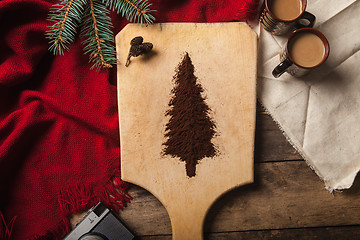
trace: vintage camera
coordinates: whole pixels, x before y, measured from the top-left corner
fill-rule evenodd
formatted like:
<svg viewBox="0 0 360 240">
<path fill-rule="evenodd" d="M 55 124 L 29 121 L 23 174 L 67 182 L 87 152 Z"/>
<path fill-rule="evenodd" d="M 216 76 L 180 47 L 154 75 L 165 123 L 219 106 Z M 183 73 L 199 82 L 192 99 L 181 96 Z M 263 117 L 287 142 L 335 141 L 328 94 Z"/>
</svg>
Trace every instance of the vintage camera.
<svg viewBox="0 0 360 240">
<path fill-rule="evenodd" d="M 130 240 L 134 239 L 134 236 L 124 225 L 104 204 L 100 202 L 96 206 L 89 210 L 89 211 L 82 221 L 67 235 L 62 239 L 67 240 Z"/>
</svg>

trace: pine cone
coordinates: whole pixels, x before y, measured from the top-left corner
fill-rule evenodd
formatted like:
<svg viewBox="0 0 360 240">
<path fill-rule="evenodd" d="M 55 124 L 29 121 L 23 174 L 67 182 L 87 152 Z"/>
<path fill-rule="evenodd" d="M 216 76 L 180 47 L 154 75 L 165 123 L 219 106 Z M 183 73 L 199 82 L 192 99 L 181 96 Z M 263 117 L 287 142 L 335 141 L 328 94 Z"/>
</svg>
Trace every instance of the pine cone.
<svg viewBox="0 0 360 240">
<path fill-rule="evenodd" d="M 131 46 L 130 53 L 131 56 L 136 57 L 142 55 L 140 54 L 144 54 L 143 53 L 142 45 L 134 45 L 136 46 Z"/>
<path fill-rule="evenodd" d="M 153 46 L 153 44 L 151 43 L 142 43 L 144 44 L 136 45 L 131 46 L 130 53 L 131 56 L 136 57 L 149 52 L 152 50 Z"/>
<path fill-rule="evenodd" d="M 151 51 L 153 47 L 153 44 L 148 42 L 144 43 L 139 46 L 142 48 L 142 53 L 147 53 Z"/>
<path fill-rule="evenodd" d="M 139 45 L 143 43 L 143 37 L 141 36 L 136 36 L 138 37 L 134 37 L 131 41 L 130 44 L 131 46 L 135 46 Z"/>
<path fill-rule="evenodd" d="M 143 54 L 145 54 L 151 51 L 153 47 L 153 44 L 149 42 L 142 43 L 143 39 L 141 36 L 140 36 L 133 38 L 130 43 L 131 45 L 127 60 L 125 64 L 126 68 L 129 65 L 131 56 L 132 57 L 137 57 Z"/>
</svg>

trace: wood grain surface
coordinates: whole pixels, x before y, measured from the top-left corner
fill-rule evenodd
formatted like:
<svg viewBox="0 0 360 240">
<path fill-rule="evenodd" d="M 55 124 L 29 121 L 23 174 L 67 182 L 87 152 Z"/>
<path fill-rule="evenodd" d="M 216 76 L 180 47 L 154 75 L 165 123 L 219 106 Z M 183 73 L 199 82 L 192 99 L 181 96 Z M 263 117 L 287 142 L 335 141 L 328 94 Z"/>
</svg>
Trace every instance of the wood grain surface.
<svg viewBox="0 0 360 240">
<path fill-rule="evenodd" d="M 153 43 L 153 56 L 144 60 L 143 56 L 134 59 L 128 67 L 121 63 L 117 65 L 121 156 L 121 175 L 123 180 L 141 186 L 153 194 L 164 205 L 171 220 L 173 240 L 202 240 L 204 219 L 209 208 L 219 196 L 239 186 L 253 182 L 255 116 L 256 118 L 256 91 L 257 35 L 247 24 L 236 22 L 230 23 L 160 23 L 145 27 L 137 24 L 129 24 L 116 35 L 117 56 L 120 61 L 127 58 L 131 40 L 137 36 L 142 36 L 144 40 Z M 196 176 L 190 177 L 185 172 L 185 163 L 179 161 L 179 155 L 163 153 L 163 145 L 167 138 L 165 127 L 167 122 L 175 119 L 174 115 L 166 116 L 174 83 L 173 78 L 175 71 L 185 52 L 189 54 L 194 67 L 197 80 L 204 90 L 203 94 L 210 109 L 208 115 L 216 124 L 216 135 L 210 140 L 217 150 L 214 156 L 203 155 L 196 167 Z M 200 109 L 193 101 L 194 92 L 190 90 L 179 91 L 188 99 L 192 99 L 187 112 L 177 111 L 181 116 L 177 126 L 172 129 L 177 137 L 167 139 L 183 151 L 191 153 L 203 148 L 191 146 L 188 151 L 184 146 L 193 140 L 200 143 L 205 121 L 196 121 Z M 187 122 L 182 114 L 187 114 L 192 117 Z"/>
<path fill-rule="evenodd" d="M 222 197 L 214 204 L 206 218 L 204 238 L 210 240 L 254 240 L 263 239 L 326 240 L 330 239 L 349 240 L 360 239 L 360 177 L 356 179 L 354 184 L 350 189 L 339 192 L 330 193 L 324 188 L 324 184 L 318 177 L 307 165 L 287 141 L 277 126 L 259 104 L 257 110 L 257 116 L 255 146 L 255 180 L 253 184 L 235 189 Z M 119 215 L 140 240 L 172 240 L 170 219 L 165 209 L 159 201 L 147 191 L 134 185 L 129 192 L 135 198 Z M 74 225 L 80 219 L 75 216 L 72 220 Z"/>
<path fill-rule="evenodd" d="M 307 165 L 287 141 L 280 130 L 267 113 L 258 104 L 255 145 L 255 179 L 253 184 L 237 188 L 218 199 L 212 207 L 205 220 L 205 239 L 360 239 L 360 182 L 357 178 L 354 185 L 351 189 L 340 192 L 329 193 L 324 187 L 324 183 L 320 179 Z M 157 199 L 144 189 L 134 186 L 129 192 L 134 198 L 127 208 L 120 213 L 121 217 L 136 234 L 140 239 L 159 240 L 171 239 L 171 224 L 166 210 Z"/>
</svg>

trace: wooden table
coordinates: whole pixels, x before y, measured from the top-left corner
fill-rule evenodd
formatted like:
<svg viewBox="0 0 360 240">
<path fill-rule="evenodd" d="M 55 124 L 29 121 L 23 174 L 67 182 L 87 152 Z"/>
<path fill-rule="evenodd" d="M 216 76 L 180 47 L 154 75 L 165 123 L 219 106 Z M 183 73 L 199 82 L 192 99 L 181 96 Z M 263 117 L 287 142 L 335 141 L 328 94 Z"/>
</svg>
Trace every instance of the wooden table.
<svg viewBox="0 0 360 240">
<path fill-rule="evenodd" d="M 205 223 L 205 239 L 323 239 L 360 239 L 360 181 L 359 176 L 355 181 L 354 185 L 351 189 L 331 194 L 324 188 L 324 184 L 287 141 L 277 126 L 266 111 L 258 104 L 255 147 L 255 180 L 253 184 L 241 187 L 230 192 L 221 197 L 212 207 L 207 216 Z M 134 233 L 141 239 L 158 240 L 171 239 L 171 224 L 167 212 L 160 202 L 147 191 L 134 185 L 129 192 L 134 198 L 127 208 L 120 212 L 120 216 Z"/>
</svg>

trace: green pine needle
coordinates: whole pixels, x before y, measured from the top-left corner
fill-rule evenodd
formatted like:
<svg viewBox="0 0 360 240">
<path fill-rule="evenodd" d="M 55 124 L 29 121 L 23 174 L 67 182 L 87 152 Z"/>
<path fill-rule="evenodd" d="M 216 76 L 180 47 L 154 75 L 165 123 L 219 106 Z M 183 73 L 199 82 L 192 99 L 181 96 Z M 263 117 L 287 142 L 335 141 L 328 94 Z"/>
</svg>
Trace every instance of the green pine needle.
<svg viewBox="0 0 360 240">
<path fill-rule="evenodd" d="M 65 50 L 68 50 L 70 46 L 74 41 L 76 37 L 78 27 L 82 18 L 84 7 L 88 0 L 62 0 L 59 4 L 55 4 L 51 9 L 48 18 L 51 21 L 55 22 L 54 26 L 50 26 L 48 31 L 46 32 L 46 36 L 49 40 L 49 50 L 57 55 L 63 55 Z"/>
<path fill-rule="evenodd" d="M 133 22 L 137 22 L 141 24 L 149 25 L 153 23 L 156 19 L 150 14 L 155 10 L 151 10 L 149 6 L 153 5 L 146 0 L 100 0 L 104 3 L 112 10 L 115 10 L 128 20 L 128 21 Z"/>
<path fill-rule="evenodd" d="M 85 11 L 84 20 L 81 26 L 81 36 L 85 38 L 83 42 L 85 54 L 90 54 L 90 62 L 94 62 L 92 68 L 97 67 L 98 69 L 103 67 L 106 68 L 110 68 L 112 64 L 117 64 L 116 54 L 114 46 L 114 38 L 113 33 L 111 29 L 113 28 L 110 17 L 108 15 L 110 12 L 102 2 L 94 0 L 89 0 L 90 4 L 86 7 Z"/>
<path fill-rule="evenodd" d="M 55 24 L 50 26 L 45 35 L 49 40 L 49 51 L 56 55 L 62 55 L 65 51 L 69 50 L 71 44 L 75 41 L 80 27 L 81 29 L 81 35 L 84 39 L 83 43 L 84 47 L 84 53 L 90 55 L 90 60 L 93 64 L 92 68 L 110 68 L 112 64 L 117 64 L 116 53 L 114 45 L 114 35 L 112 31 L 113 27 L 109 15 L 109 11 L 106 7 L 119 13 L 129 21 L 147 25 L 152 24 L 155 20 L 151 13 L 155 10 L 150 9 L 151 4 L 146 0 L 60 0 L 60 2 L 52 7 L 47 18 Z"/>
</svg>

